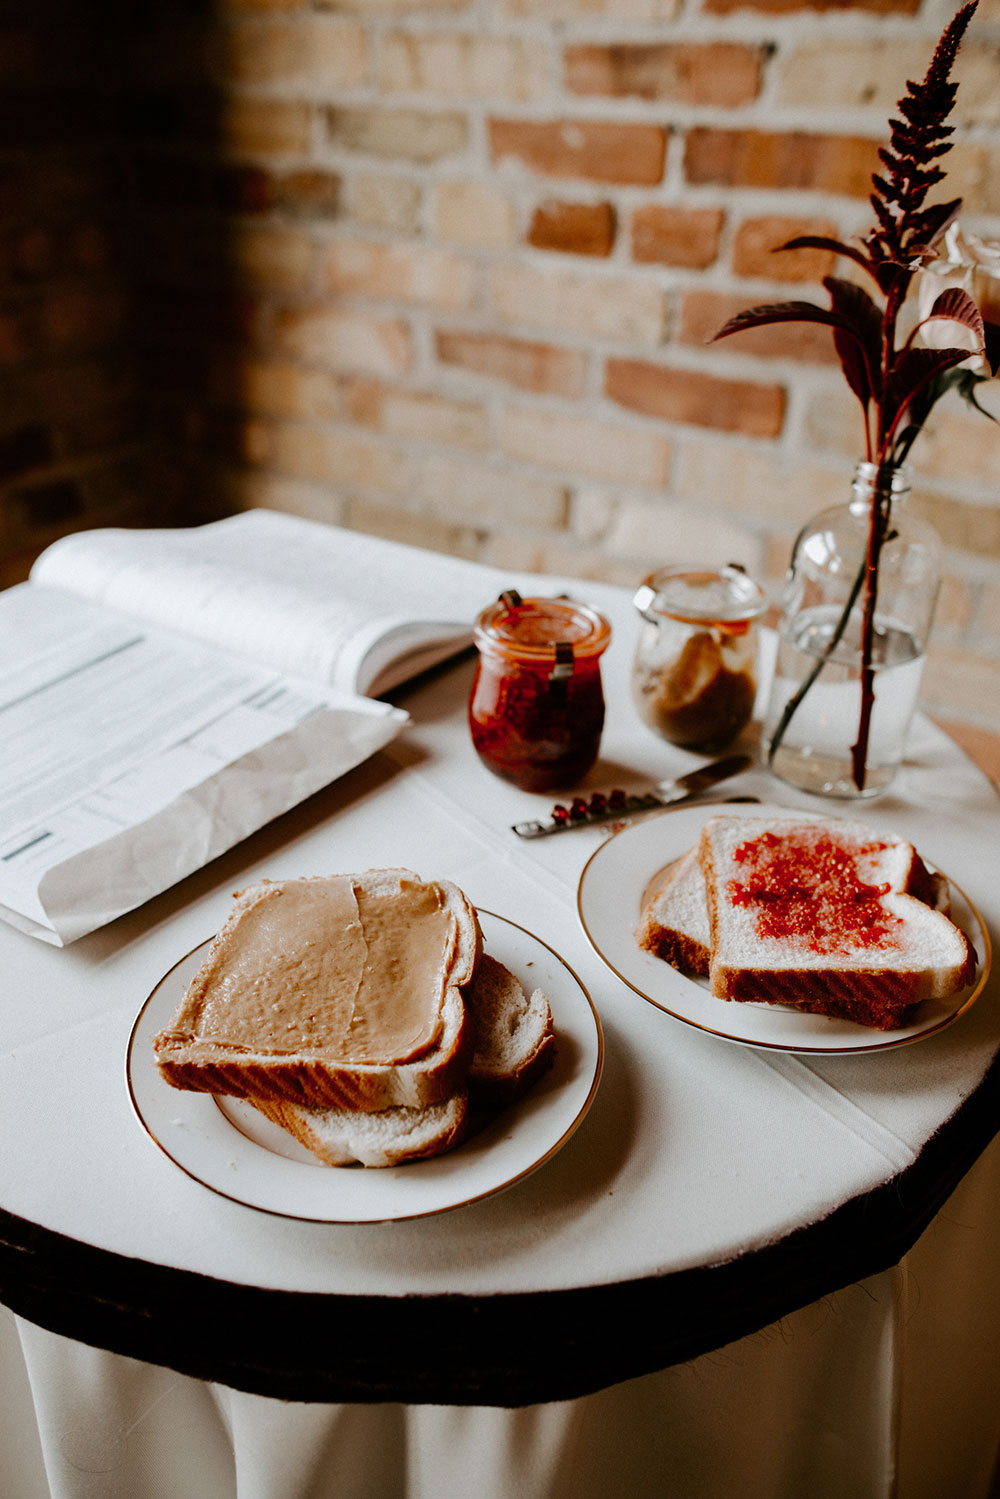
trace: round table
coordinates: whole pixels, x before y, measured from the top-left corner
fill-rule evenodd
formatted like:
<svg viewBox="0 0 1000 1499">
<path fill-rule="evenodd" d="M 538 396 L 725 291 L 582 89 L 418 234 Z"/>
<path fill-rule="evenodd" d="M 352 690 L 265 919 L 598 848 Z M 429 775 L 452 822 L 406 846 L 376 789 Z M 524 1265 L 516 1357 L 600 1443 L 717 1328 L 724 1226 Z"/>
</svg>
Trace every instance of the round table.
<svg viewBox="0 0 1000 1499">
<path fill-rule="evenodd" d="M 26 1322 L 71 1340 L 255 1395 L 293 1401 L 511 1407 L 568 1401 L 708 1354 L 899 1263 L 997 1133 L 1000 1032 L 996 977 L 958 1023 L 917 1045 L 856 1056 L 799 1056 L 733 1044 L 673 1020 L 619 981 L 587 943 L 574 903 L 581 870 L 607 834 L 588 828 L 531 843 L 515 838 L 510 825 L 549 805 L 490 777 L 469 750 L 463 712 L 473 664 L 465 658 L 398 696 L 413 722 L 387 750 L 148 905 L 60 951 L 0 926 L 7 1037 L 0 1061 L 0 1105 L 8 1147 L 0 1162 L 0 1300 Z M 221 925 L 233 891 L 253 879 L 396 865 L 455 879 L 477 904 L 535 932 L 573 967 L 604 1026 L 604 1072 L 588 1115 L 555 1156 L 507 1190 L 434 1217 L 366 1224 L 297 1222 L 210 1193 L 157 1149 L 132 1114 L 123 1070 L 134 1016 L 162 974 Z M 898 783 L 860 814 L 874 827 L 899 831 L 960 884 L 994 931 L 1000 922 L 1000 804 L 991 785 L 940 730 L 920 718 Z M 604 585 L 575 586 L 613 619 L 615 636 L 603 666 L 609 717 L 593 787 L 644 784 L 699 763 L 640 728 L 627 696 L 633 629 L 627 594 Z M 753 768 L 717 791 L 835 812 Z"/>
</svg>

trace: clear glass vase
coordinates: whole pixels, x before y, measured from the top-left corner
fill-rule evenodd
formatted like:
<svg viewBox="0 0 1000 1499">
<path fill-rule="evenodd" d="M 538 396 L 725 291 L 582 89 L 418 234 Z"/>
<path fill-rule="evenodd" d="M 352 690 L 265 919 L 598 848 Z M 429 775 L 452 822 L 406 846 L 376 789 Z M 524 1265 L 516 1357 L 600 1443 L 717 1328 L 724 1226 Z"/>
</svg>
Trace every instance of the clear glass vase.
<svg viewBox="0 0 1000 1499">
<path fill-rule="evenodd" d="M 862 462 L 856 467 L 850 504 L 822 511 L 796 538 L 786 578 L 776 664 L 763 735 L 769 767 L 779 778 L 803 790 L 846 799 L 875 796 L 889 786 L 903 758 L 908 730 L 916 703 L 940 581 L 940 542 L 932 528 L 905 513 L 909 483 L 905 469 Z"/>
</svg>

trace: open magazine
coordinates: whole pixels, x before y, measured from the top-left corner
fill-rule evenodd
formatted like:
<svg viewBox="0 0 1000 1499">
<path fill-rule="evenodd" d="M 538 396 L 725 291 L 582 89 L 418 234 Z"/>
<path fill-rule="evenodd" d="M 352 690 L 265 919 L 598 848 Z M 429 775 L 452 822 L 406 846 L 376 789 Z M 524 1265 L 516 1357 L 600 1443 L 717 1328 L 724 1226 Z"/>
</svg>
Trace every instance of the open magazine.
<svg viewBox="0 0 1000 1499">
<path fill-rule="evenodd" d="M 506 582 L 484 566 L 270 511 L 256 510 L 187 530 L 101 530 L 65 536 L 39 557 L 28 582 L 0 593 L 0 918 L 59 946 L 83 935 L 162 891 L 384 746 L 409 719 L 405 711 L 374 699 L 470 643 L 474 618 Z"/>
</svg>

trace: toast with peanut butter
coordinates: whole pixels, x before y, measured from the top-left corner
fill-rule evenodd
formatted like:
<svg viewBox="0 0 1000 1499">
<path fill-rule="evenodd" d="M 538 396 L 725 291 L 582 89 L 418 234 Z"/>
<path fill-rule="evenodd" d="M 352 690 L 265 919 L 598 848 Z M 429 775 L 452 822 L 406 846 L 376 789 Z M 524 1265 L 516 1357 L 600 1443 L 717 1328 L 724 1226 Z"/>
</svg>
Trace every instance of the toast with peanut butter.
<svg viewBox="0 0 1000 1499">
<path fill-rule="evenodd" d="M 471 981 L 481 954 L 482 937 L 476 912 L 460 889 L 449 881 L 425 882 L 407 869 L 379 870 L 260 883 L 242 890 L 170 1023 L 155 1039 L 156 1060 L 163 1079 L 178 1088 L 267 1101 L 369 1112 L 440 1104 L 462 1090 L 475 1043 L 461 987 Z"/>
<path fill-rule="evenodd" d="M 457 1145 L 529 1088 L 552 1062 L 555 1041 L 548 1001 L 541 989 L 526 993 L 518 979 L 499 961 L 484 952 L 463 992 L 472 1025 L 473 1047 L 465 1085 L 445 1101 L 418 1107 L 393 1107 L 372 1113 L 342 1108 L 315 1108 L 283 1100 L 252 1100 L 256 1108 L 326 1164 L 339 1167 L 357 1163 L 369 1167 L 394 1166 L 442 1154 Z"/>
</svg>

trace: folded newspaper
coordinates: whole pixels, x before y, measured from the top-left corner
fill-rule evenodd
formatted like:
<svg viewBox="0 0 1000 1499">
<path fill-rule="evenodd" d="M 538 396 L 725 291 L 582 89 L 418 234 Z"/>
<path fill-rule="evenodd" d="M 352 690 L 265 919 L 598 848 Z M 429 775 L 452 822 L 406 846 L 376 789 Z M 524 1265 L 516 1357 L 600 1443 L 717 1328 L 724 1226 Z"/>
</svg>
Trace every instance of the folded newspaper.
<svg viewBox="0 0 1000 1499">
<path fill-rule="evenodd" d="M 164 890 L 380 749 L 409 721 L 406 711 L 374 699 L 467 645 L 475 616 L 506 583 L 480 565 L 270 511 L 256 510 L 188 530 L 101 530 L 66 536 L 41 554 L 27 582 L 0 593 L 0 919 L 55 945 L 68 944 Z"/>
</svg>

